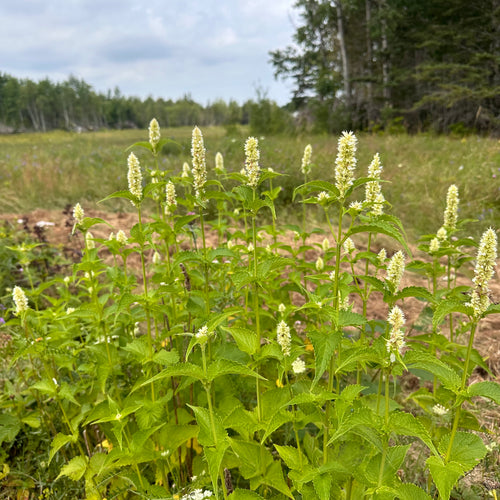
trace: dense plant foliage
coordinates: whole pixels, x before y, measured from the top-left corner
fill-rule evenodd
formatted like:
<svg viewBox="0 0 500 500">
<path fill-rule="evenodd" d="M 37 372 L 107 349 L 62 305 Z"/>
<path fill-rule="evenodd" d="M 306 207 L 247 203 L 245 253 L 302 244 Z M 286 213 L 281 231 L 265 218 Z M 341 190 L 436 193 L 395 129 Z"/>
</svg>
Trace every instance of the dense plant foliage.
<svg viewBox="0 0 500 500">
<path fill-rule="evenodd" d="M 500 385 L 491 381 L 467 382 L 477 365 L 487 373 L 489 368 L 474 347 L 474 336 L 481 319 L 500 310 L 489 298 L 488 281 L 493 277 L 498 241 L 494 229 L 485 231 L 479 243 L 463 235 L 465 221 L 458 218 L 459 195 L 456 186 L 449 187 L 442 227 L 421 239 L 419 247 L 429 258 L 413 259 L 399 218 L 385 213 L 389 205 L 383 194 L 382 160 L 377 153 L 364 173 L 358 174 L 355 134 L 344 132 L 339 141 L 333 182 L 315 179 L 314 151 L 307 145 L 300 167 L 304 182 L 294 190 L 294 200 L 303 224 L 289 226 L 274 206 L 280 192 L 280 174 L 260 167 L 259 141 L 251 136 L 245 143 L 245 166 L 227 165 L 218 154 L 214 179 L 207 180 L 204 141 L 198 126 L 192 132 L 192 163 L 175 172 L 159 169 L 159 152 L 169 142 L 161 137 L 157 120 L 151 121 L 148 140 L 134 144 L 128 158 L 127 189 L 111 194 L 106 200 L 128 199 L 138 214 L 133 228 L 110 228 L 109 238 L 97 238 L 90 232 L 107 221 L 85 216 L 85 208 L 76 203 L 73 212 L 73 233 L 82 236 L 82 254 L 69 273 L 14 284 L 5 324 L 0 327 L 5 360 L 0 428 L 2 479 L 9 488 L 23 476 L 13 468 L 20 450 L 50 442 L 35 479 L 24 480 L 24 488 L 39 487 L 46 497 L 79 484 L 85 498 L 205 498 L 402 499 L 449 498 L 457 481 L 489 455 L 472 408 L 479 397 L 500 404 Z M 404 306 L 412 297 L 424 302 L 429 323 L 418 335 L 406 336 Z M 417 482 L 399 477 L 415 446 L 425 462 L 425 471 Z M 410 373 L 429 382 L 402 398 L 399 382 Z M 430 287 L 402 286 L 406 268 L 427 275 Z M 367 302 L 376 295 L 384 300 L 383 320 L 368 316 Z M 310 227 L 308 211 L 313 204 L 323 210 L 326 229 Z M 470 286 L 457 286 L 457 275 L 475 257 L 475 269 Z M 145 169 L 138 157 L 140 149 L 151 153 L 149 166 Z M 388 251 L 380 246 L 380 237 L 393 242 Z M 292 240 L 283 238 L 287 230 L 295 234 Z"/>
</svg>

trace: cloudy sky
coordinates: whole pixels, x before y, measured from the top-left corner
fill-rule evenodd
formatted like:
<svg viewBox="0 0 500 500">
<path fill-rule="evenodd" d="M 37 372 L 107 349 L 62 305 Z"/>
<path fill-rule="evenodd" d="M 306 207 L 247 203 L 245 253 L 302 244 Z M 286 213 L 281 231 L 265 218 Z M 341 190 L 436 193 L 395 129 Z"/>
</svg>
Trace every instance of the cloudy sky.
<svg viewBox="0 0 500 500">
<path fill-rule="evenodd" d="M 267 92 L 267 96 L 284 105 L 290 98 L 290 84 L 274 79 L 267 51 L 282 48 L 291 43 L 297 16 L 292 0 L 0 0 L 0 71 L 16 77 L 37 80 L 47 77 L 54 81 L 63 81 L 71 74 L 83 79 L 97 91 L 105 92 L 118 86 L 123 94 L 144 98 L 148 96 L 178 99 L 188 92 L 196 102 L 204 105 L 218 98 L 235 99 L 240 102 L 256 97 L 257 87 Z"/>
</svg>

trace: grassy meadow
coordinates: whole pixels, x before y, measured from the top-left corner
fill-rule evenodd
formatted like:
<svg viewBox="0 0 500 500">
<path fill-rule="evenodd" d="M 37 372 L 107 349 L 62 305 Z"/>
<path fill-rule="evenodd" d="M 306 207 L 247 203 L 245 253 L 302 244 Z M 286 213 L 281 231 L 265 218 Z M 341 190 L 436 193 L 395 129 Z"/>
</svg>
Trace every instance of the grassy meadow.
<svg viewBox="0 0 500 500">
<path fill-rule="evenodd" d="M 351 134 L 341 136 L 249 137 L 245 129 L 170 129 L 160 131 L 155 119 L 147 130 L 33 134 L 0 137 L 0 213 L 12 218 L 0 230 L 0 499 L 34 500 L 127 500 L 136 498 L 166 500 L 480 500 L 500 493 L 499 368 L 478 347 L 478 340 L 494 345 L 500 307 L 493 297 L 498 242 L 500 154 L 497 138 Z M 39 208 L 63 212 L 67 223 L 56 228 L 30 224 L 21 216 Z M 65 242 L 53 245 L 45 237 L 58 228 Z"/>
<path fill-rule="evenodd" d="M 462 202 L 460 208 L 462 218 L 478 220 L 470 227 L 476 236 L 489 226 L 498 227 L 500 219 L 500 143 L 498 139 L 474 136 L 394 135 L 374 135 L 360 134 L 359 141 L 357 176 L 364 176 L 375 151 L 379 152 L 384 169 L 383 174 L 385 198 L 391 203 L 393 212 L 399 215 L 408 233 L 416 237 L 436 230 L 441 225 L 447 187 L 453 183 L 458 186 Z M 126 188 L 126 147 L 145 138 L 141 130 L 124 130 L 78 134 L 65 132 L 0 136 L 0 213 L 25 213 L 37 208 L 62 209 L 68 204 L 74 205 L 77 201 L 90 207 L 110 193 Z M 260 137 L 261 163 L 264 169 L 269 167 L 287 176 L 279 178 L 283 189 L 277 201 L 278 206 L 290 205 L 294 188 L 301 182 L 300 163 L 305 145 L 311 143 L 313 150 L 311 179 L 332 181 L 334 173 L 337 139 L 332 136 Z M 249 134 L 243 127 L 235 128 L 228 135 L 223 127 L 213 127 L 202 130 L 206 140 L 209 179 L 214 177 L 215 154 L 221 151 L 228 171 L 239 171 L 244 165 L 243 143 Z M 184 161 L 191 162 L 190 154 L 191 128 L 163 129 L 163 136 L 176 141 L 165 147 L 159 161 L 160 168 L 178 175 Z M 130 203 L 101 204 L 100 210 L 131 210 Z"/>
</svg>

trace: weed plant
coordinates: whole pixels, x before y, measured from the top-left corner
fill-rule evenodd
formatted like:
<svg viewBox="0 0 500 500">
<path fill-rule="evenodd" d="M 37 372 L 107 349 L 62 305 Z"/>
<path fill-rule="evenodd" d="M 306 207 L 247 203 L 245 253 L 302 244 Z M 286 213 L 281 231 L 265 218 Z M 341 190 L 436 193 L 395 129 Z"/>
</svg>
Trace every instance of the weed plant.
<svg viewBox="0 0 500 500">
<path fill-rule="evenodd" d="M 232 165 L 219 155 L 216 170 L 208 177 L 204 139 L 197 126 L 192 132 L 192 162 L 180 171 L 163 170 L 161 150 L 173 145 L 161 137 L 157 121 L 150 122 L 149 140 L 133 144 L 128 157 L 128 173 L 123 165 L 123 189 L 108 196 L 105 203 L 123 199 L 137 212 L 137 222 L 126 235 L 125 228 L 110 228 L 109 238 L 95 238 L 91 230 L 106 220 L 86 217 L 82 203 L 75 204 L 73 232 L 82 236 L 82 257 L 66 276 L 51 276 L 41 282 L 16 283 L 1 332 L 4 355 L 0 429 L 3 486 L 38 491 L 40 498 L 63 498 L 79 484 L 81 497 L 89 499 L 161 498 L 174 499 L 230 498 L 234 500 L 267 498 L 415 500 L 435 498 L 449 499 L 459 479 L 491 455 L 477 431 L 481 429 L 471 409 L 479 397 L 500 404 L 500 385 L 492 381 L 468 382 L 475 368 L 489 369 L 474 347 L 474 337 L 482 317 L 500 312 L 500 306 L 491 303 L 487 289 L 496 263 L 497 239 L 494 229 L 485 230 L 479 243 L 463 234 L 466 221 L 458 218 L 459 192 L 454 184 L 448 190 L 445 213 L 436 232 L 422 237 L 419 244 L 429 259 L 413 260 L 401 221 L 388 212 L 381 156 L 376 154 L 363 174 L 357 164 L 357 139 L 351 131 L 340 136 L 332 182 L 318 179 L 313 147 L 306 147 L 299 175 L 305 180 L 292 194 L 298 225 L 285 224 L 276 206 L 284 176 L 262 166 L 258 140 L 250 136 L 244 146 L 245 165 Z M 409 338 L 405 330 L 405 301 L 413 297 L 425 302 L 432 319 L 427 330 Z M 400 478 L 401 468 L 411 468 L 411 447 L 419 445 L 426 469 L 418 482 L 406 482 Z M 16 455 L 32 446 L 41 453 L 36 473 L 24 477 Z M 405 268 L 427 275 L 430 287 L 400 287 Z M 403 397 L 399 381 L 409 373 L 432 382 Z M 369 317 L 367 305 L 371 295 L 383 297 L 385 322 Z M 474 259 L 476 272 L 470 286 L 456 286 L 456 275 Z M 381 234 L 399 249 L 390 256 L 376 242 Z M 311 211 L 322 214 L 326 231 L 309 223 Z M 322 234 L 323 242 L 314 244 L 313 233 Z M 293 242 L 283 236 L 292 230 Z"/>
</svg>

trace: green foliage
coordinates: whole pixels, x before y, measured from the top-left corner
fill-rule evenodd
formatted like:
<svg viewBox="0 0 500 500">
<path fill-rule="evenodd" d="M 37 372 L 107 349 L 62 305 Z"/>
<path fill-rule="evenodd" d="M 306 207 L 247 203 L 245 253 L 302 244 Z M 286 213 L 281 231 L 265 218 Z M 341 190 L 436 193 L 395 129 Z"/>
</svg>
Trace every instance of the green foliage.
<svg viewBox="0 0 500 500">
<path fill-rule="evenodd" d="M 423 236 L 419 251 L 429 253 L 407 267 L 428 275 L 432 287 L 388 285 L 387 267 L 374 244 L 377 234 L 411 256 L 403 223 L 393 215 L 373 213 L 369 204 L 351 207 L 332 181 L 305 181 L 294 193 L 306 209 L 322 211 L 327 221 L 319 228 L 282 224 L 276 184 L 282 178 L 264 171 L 253 188 L 243 174 L 223 174 L 208 186 L 206 199 L 192 197 L 192 180 L 161 169 L 159 153 L 140 144 L 153 168 L 145 173 L 144 199 L 132 199 L 122 184 L 105 203 L 133 202 L 137 215 L 126 240 L 86 237 L 89 231 L 109 231 L 105 217 L 88 217 L 67 229 L 82 237 L 82 250 L 65 279 L 55 271 L 26 280 L 14 270 L 19 261 L 30 268 L 38 257 L 38 244 L 19 243 L 16 231 L 5 232 L 4 279 L 26 291 L 28 306 L 5 295 L 5 323 L 0 326 L 6 362 L 3 367 L 0 427 L 1 455 L 8 492 L 24 473 L 19 450 L 39 463 L 39 477 L 57 493 L 79 488 L 74 498 L 167 498 L 187 500 L 206 490 L 218 499 L 301 498 L 327 500 L 332 498 L 427 499 L 437 495 L 448 500 L 464 474 L 487 458 L 487 449 L 476 431 L 482 430 L 472 410 L 479 397 L 500 403 L 500 386 L 490 380 L 466 384 L 474 367 L 488 368 L 472 345 L 479 320 L 465 301 L 471 287 L 455 287 L 450 279 L 442 286 L 436 277 L 465 269 L 471 260 L 469 240 L 446 234 L 437 254 L 429 250 L 433 235 Z M 426 324 L 418 336 L 408 337 L 404 324 L 396 331 L 389 312 L 404 308 L 409 298 L 425 302 Z M 405 398 L 400 382 L 404 370 L 432 383 Z M 414 448 L 419 449 L 426 469 L 415 485 L 398 475 L 412 467 Z M 155 196 L 171 179 L 177 189 L 177 206 L 166 211 L 164 197 Z M 371 318 L 366 304 L 377 296 L 389 321 Z M 452 324 L 458 314 L 468 327 L 471 340 L 465 347 Z M 370 181 L 361 176 L 349 189 L 354 198 Z M 352 236 L 355 248 L 345 250 L 345 242 Z M 286 230 L 295 231 L 293 241 L 283 238 Z M 439 332 L 451 323 L 449 336 Z M 324 191 L 331 197 L 318 199 L 317 193 Z M 498 313 L 493 305 L 484 314 Z M 318 244 L 316 232 L 327 240 Z"/>
</svg>

